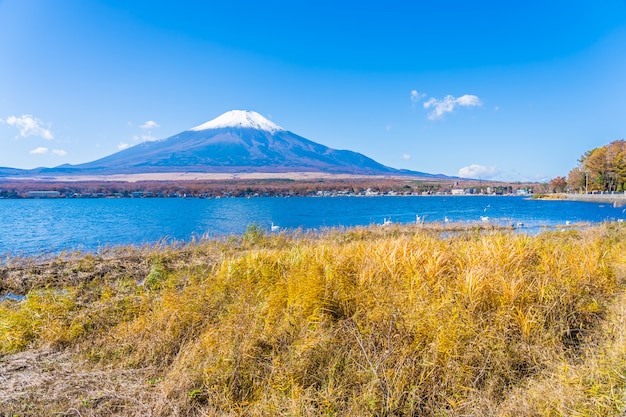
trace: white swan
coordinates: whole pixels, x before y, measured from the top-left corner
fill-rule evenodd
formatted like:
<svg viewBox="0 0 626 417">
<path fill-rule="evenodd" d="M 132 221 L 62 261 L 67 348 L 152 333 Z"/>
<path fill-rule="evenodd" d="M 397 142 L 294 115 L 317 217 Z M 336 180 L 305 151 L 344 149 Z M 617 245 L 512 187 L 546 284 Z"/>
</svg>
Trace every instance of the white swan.
<svg viewBox="0 0 626 417">
<path fill-rule="evenodd" d="M 271 231 L 276 231 L 280 230 L 280 226 L 276 225 L 272 222 L 271 225 Z"/>
</svg>

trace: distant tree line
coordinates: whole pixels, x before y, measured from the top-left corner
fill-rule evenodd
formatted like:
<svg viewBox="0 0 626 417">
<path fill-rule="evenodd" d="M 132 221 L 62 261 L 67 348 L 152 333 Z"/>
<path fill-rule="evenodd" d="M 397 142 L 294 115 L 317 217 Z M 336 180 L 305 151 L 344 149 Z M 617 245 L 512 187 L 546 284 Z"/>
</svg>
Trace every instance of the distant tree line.
<svg viewBox="0 0 626 417">
<path fill-rule="evenodd" d="M 321 192 L 340 192 L 348 194 L 359 194 L 367 191 L 385 193 L 393 191 L 399 194 L 421 192 L 434 193 L 446 188 L 447 182 L 429 182 L 407 181 L 379 178 L 357 180 L 307 180 L 299 181 L 287 179 L 231 180 L 147 181 L 130 182 L 118 181 L 86 181 L 76 182 L 23 180 L 15 181 L 0 181 L 0 198 L 22 198 L 30 191 L 42 190 L 59 191 L 63 197 L 96 197 L 101 196 L 132 197 L 137 193 L 152 197 L 213 197 L 224 196 L 241 197 L 264 196 L 303 196 L 316 195 Z"/>
<path fill-rule="evenodd" d="M 611 142 L 607 145 L 590 150 L 584 153 L 579 160 L 579 166 L 570 171 L 567 180 L 566 185 L 570 192 L 592 192 L 596 191 L 621 192 L 626 190 L 626 140 L 622 139 Z M 554 185 L 563 186 L 563 182 L 557 177 L 550 182 L 555 181 Z"/>
<path fill-rule="evenodd" d="M 327 192 L 353 195 L 367 193 L 425 194 L 448 193 L 455 187 L 470 190 L 475 194 L 495 193 L 500 194 L 510 194 L 519 189 L 530 189 L 536 192 L 546 192 L 540 184 L 513 184 L 481 181 L 423 180 L 383 178 L 374 178 L 360 179 L 351 179 L 297 180 L 283 179 L 230 180 L 150 181 L 129 182 L 119 181 L 92 181 L 70 182 L 58 181 L 0 180 L 0 198 L 24 198 L 29 191 L 58 191 L 62 197 L 134 197 L 138 195 L 145 197 L 209 197 L 302 196 L 319 195 Z"/>
</svg>

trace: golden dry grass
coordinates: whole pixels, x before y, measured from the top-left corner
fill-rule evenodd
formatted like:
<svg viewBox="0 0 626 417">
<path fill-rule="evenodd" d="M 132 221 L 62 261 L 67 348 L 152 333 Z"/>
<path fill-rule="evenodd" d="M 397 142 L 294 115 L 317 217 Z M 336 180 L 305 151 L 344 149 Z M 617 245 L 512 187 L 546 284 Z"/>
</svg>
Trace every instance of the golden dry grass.
<svg viewBox="0 0 626 417">
<path fill-rule="evenodd" d="M 177 246 L 115 250 L 102 254 L 61 258 L 37 264 L 11 258 L 2 265 L 3 291 L 28 290 L 25 301 L 0 301 L 0 367 L 8 375 L 0 378 L 0 392 L 10 384 L 16 394 L 0 394 L 0 410 L 21 415 L 79 414 L 83 415 L 358 416 L 610 416 L 623 414 L 626 382 L 626 312 L 626 227 L 622 224 L 606 224 L 596 228 L 548 232 L 533 236 L 499 230 L 457 229 L 437 230 L 416 226 L 330 230 L 315 234 L 267 234 L 252 226 L 244 236 Z M 63 356 L 51 368 L 49 381 L 61 391 L 68 378 L 56 370 L 69 368 L 87 380 L 99 379 L 108 388 L 100 393 L 93 386 L 69 390 L 66 396 L 46 394 L 38 384 L 16 384 L 15 357 L 41 351 Z"/>
</svg>

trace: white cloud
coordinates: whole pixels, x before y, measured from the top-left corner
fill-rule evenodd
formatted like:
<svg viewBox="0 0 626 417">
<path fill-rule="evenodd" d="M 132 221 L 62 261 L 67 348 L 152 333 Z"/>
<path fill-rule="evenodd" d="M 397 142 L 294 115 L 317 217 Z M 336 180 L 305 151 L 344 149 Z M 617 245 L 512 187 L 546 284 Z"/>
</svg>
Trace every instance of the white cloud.
<svg viewBox="0 0 626 417">
<path fill-rule="evenodd" d="M 494 177 L 499 174 L 496 166 L 486 166 L 474 164 L 459 169 L 457 176 L 465 178 L 472 178 L 489 179 Z"/>
<path fill-rule="evenodd" d="M 442 100 L 438 100 L 434 98 L 431 98 L 423 104 L 425 109 L 434 108 L 434 110 L 427 115 L 430 120 L 440 119 L 445 113 L 453 111 L 456 104 L 455 101 L 456 100 L 453 96 L 449 95 Z"/>
<path fill-rule="evenodd" d="M 474 95 L 467 95 L 467 94 L 457 98 L 451 95 L 447 95 L 441 101 L 435 98 L 431 98 L 424 103 L 423 105 L 425 109 L 433 109 L 428 115 L 428 119 L 433 120 L 441 119 L 444 115 L 446 113 L 452 112 L 457 106 L 470 107 L 483 105 L 478 97 Z"/>
<path fill-rule="evenodd" d="M 470 107 L 473 106 L 479 106 L 482 104 L 480 100 L 477 96 L 473 95 L 468 95 L 466 94 L 456 99 L 456 101 L 459 105 L 464 106 Z"/>
<path fill-rule="evenodd" d="M 133 140 L 137 142 L 146 142 L 155 141 L 159 139 L 149 134 L 143 134 L 141 135 L 135 135 L 133 136 Z"/>
<path fill-rule="evenodd" d="M 30 154 L 45 154 L 48 152 L 48 148 L 44 147 L 39 147 L 30 151 Z"/>
<path fill-rule="evenodd" d="M 133 136 L 132 139 L 135 142 L 147 142 L 156 141 L 159 139 L 152 135 L 151 129 L 158 128 L 161 126 L 158 123 L 152 120 L 149 120 L 138 127 L 144 132 Z M 123 143 L 118 144 L 117 148 L 121 150 L 131 147 L 132 145 L 127 143 L 121 142 Z M 131 125 L 130 121 L 128 125 Z"/>
<path fill-rule="evenodd" d="M 67 155 L 67 151 L 63 150 L 54 149 L 53 151 L 52 149 L 52 153 L 58 156 L 63 156 Z"/>
<path fill-rule="evenodd" d="M 19 129 L 21 137 L 34 136 L 38 136 L 45 139 L 50 140 L 54 138 L 49 125 L 45 125 L 42 121 L 30 115 L 23 115 L 18 117 L 14 116 L 9 116 L 5 121 L 8 125 L 13 126 Z"/>
<path fill-rule="evenodd" d="M 404 154 L 400 157 L 405 160 L 409 160 L 411 159 L 411 155 L 404 153 L 406 154 Z"/>
<path fill-rule="evenodd" d="M 420 93 L 416 90 L 412 90 L 410 94 L 411 101 L 414 103 L 416 103 L 426 96 L 426 94 Z"/>
<path fill-rule="evenodd" d="M 151 129 L 160 127 L 160 126 L 157 122 L 150 120 L 148 122 L 147 120 L 144 124 L 139 127 L 142 129 Z"/>
</svg>

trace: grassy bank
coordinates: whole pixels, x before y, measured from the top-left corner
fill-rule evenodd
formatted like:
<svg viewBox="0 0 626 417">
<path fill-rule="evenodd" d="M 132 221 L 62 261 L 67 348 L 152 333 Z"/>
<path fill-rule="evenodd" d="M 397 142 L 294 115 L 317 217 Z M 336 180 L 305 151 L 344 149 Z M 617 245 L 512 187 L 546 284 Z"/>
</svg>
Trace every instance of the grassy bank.
<svg viewBox="0 0 626 417">
<path fill-rule="evenodd" d="M 626 224 L 607 224 L 597 228 L 544 233 L 533 237 L 502 230 L 439 230 L 408 226 L 378 227 L 328 231 L 320 234 L 269 234 L 251 227 L 244 236 L 177 246 L 115 249 L 98 255 L 66 255 L 51 260 L 7 259 L 2 263 L 0 293 L 27 294 L 23 301 L 5 299 L 0 305 L 0 409 L 8 415 L 188 415 L 271 416 L 275 415 L 380 416 L 524 416 L 622 415 L 626 382 Z"/>
<path fill-rule="evenodd" d="M 562 193 L 554 193 L 550 194 L 537 194 L 532 197 L 536 199 L 555 200 L 561 200 L 578 201 L 596 203 L 605 203 L 614 204 L 621 207 L 626 204 L 626 194 L 621 193 L 589 194 Z"/>
</svg>

